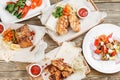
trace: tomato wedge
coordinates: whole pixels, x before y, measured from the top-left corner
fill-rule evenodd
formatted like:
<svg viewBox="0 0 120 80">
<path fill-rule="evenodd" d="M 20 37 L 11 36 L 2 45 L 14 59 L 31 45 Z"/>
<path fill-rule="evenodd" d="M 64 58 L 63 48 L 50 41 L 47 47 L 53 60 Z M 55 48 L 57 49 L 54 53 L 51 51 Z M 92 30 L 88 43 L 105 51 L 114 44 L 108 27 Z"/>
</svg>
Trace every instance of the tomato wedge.
<svg viewBox="0 0 120 80">
<path fill-rule="evenodd" d="M 30 6 L 25 6 L 22 11 L 22 18 L 24 18 L 26 16 L 30 9 Z"/>
<path fill-rule="evenodd" d="M 100 41 L 97 39 L 95 39 L 94 44 L 95 46 L 99 46 Z"/>
<path fill-rule="evenodd" d="M 115 50 L 114 52 L 111 53 L 111 56 L 115 56 L 116 54 Z"/>
<path fill-rule="evenodd" d="M 102 46 L 101 50 L 106 54 L 108 53 L 108 50 L 106 46 L 104 46 L 106 45 Z"/>
<path fill-rule="evenodd" d="M 102 51 L 98 49 L 97 48 L 94 52 L 97 54 L 101 54 Z"/>
</svg>

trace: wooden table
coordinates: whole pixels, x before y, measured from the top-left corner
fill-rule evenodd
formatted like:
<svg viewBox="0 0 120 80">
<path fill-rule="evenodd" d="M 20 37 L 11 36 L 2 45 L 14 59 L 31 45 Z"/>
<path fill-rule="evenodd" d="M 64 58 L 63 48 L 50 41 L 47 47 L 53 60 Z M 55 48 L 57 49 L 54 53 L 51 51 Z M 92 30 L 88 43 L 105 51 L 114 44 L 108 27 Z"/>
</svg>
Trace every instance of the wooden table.
<svg viewBox="0 0 120 80">
<path fill-rule="evenodd" d="M 25 69 L 25 67 L 29 64 L 27 63 L 23 63 L 13 62 L 9 62 L 7 63 L 3 61 L 0 61 L 0 80 L 29 80 L 28 74 L 27 73 Z M 120 0 L 94 0 L 96 4 L 101 11 L 104 11 L 108 13 L 108 15 L 106 19 L 105 17 L 105 22 L 103 23 L 110 23 L 115 24 L 119 26 L 120 26 Z M 87 78 L 83 80 L 120 80 L 120 72 L 119 72 L 115 74 L 107 75 L 109 74 L 103 74 L 99 72 L 98 72 L 91 68 L 91 73 L 87 75 Z M 47 52 L 48 52 L 53 49 L 57 47 L 57 43 L 56 45 L 53 40 L 47 35 L 45 35 L 44 40 L 48 43 L 48 47 L 46 51 Z M 33 18 L 26 21 L 20 22 L 23 23 L 24 23 L 36 25 L 41 25 L 41 24 L 40 20 L 36 17 Z M 82 35 L 72 41 L 76 42 L 79 45 L 81 46 L 83 38 L 84 38 L 85 34 Z M 61 0 L 51 0 L 51 4 L 53 4 Z"/>
</svg>

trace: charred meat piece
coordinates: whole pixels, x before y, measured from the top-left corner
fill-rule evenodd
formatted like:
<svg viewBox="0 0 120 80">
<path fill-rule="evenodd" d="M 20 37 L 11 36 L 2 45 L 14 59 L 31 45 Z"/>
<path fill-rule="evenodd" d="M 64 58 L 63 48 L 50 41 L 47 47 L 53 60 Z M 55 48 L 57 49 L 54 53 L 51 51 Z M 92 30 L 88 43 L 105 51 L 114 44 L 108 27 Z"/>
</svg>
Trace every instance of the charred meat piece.
<svg viewBox="0 0 120 80">
<path fill-rule="evenodd" d="M 32 46 L 33 44 L 29 38 L 31 36 L 31 32 L 27 24 L 24 25 L 16 30 L 16 37 L 17 41 L 21 48 L 26 48 Z"/>
<path fill-rule="evenodd" d="M 58 34 L 62 35 L 67 33 L 69 31 L 67 29 L 69 25 L 68 17 L 66 16 L 61 16 L 58 21 L 57 24 L 56 29 L 58 33 Z"/>
<path fill-rule="evenodd" d="M 51 80 L 57 80 L 54 74 L 52 75 L 50 75 L 49 78 Z"/>
<path fill-rule="evenodd" d="M 70 75 L 72 74 L 67 71 L 62 71 L 62 77 L 65 78 L 66 78 Z"/>
<path fill-rule="evenodd" d="M 57 67 L 58 69 L 63 70 L 64 68 L 64 64 L 62 60 L 60 59 L 56 60 L 52 60 L 51 63 L 51 64 Z"/>
<path fill-rule="evenodd" d="M 76 15 L 74 14 L 70 14 L 68 18 L 69 18 L 70 27 L 71 27 L 73 31 L 78 32 L 80 31 L 80 22 Z"/>
<path fill-rule="evenodd" d="M 73 73 L 73 69 L 69 66 L 68 65 L 64 65 L 64 71 L 66 71 L 70 73 L 71 75 Z"/>
<path fill-rule="evenodd" d="M 48 68 L 48 71 L 52 74 L 56 74 L 54 73 L 58 70 L 55 66 L 51 65 L 50 65 L 46 68 Z"/>
<path fill-rule="evenodd" d="M 68 77 L 69 76 L 73 73 L 73 69 L 68 65 L 65 63 L 64 63 L 62 59 L 58 59 L 56 60 L 52 60 L 50 65 L 48 65 L 45 69 L 45 71 L 49 72 L 51 75 L 49 77 L 50 80 L 63 80 L 63 79 Z"/>
<path fill-rule="evenodd" d="M 61 71 L 56 67 L 52 65 L 50 65 L 45 68 L 45 69 L 50 72 L 51 75 L 50 75 L 49 79 L 52 80 L 61 80 Z"/>
<path fill-rule="evenodd" d="M 31 36 L 31 32 L 27 24 L 26 24 L 21 27 L 17 29 L 16 30 L 18 38 L 19 37 L 26 36 L 26 37 L 30 37 Z"/>
<path fill-rule="evenodd" d="M 21 48 L 26 48 L 32 46 L 33 44 L 30 39 L 26 37 L 22 37 L 21 39 L 20 37 L 18 44 L 19 44 Z"/>
</svg>

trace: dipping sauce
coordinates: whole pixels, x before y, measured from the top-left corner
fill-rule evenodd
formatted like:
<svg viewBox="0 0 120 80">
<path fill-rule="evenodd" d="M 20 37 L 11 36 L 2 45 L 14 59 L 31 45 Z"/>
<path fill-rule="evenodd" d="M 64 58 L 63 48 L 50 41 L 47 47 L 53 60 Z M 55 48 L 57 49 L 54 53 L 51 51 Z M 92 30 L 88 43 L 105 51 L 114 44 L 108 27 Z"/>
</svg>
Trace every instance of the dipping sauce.
<svg viewBox="0 0 120 80">
<path fill-rule="evenodd" d="M 0 25 L 0 33 L 2 33 L 4 29 L 3 25 L 1 23 Z"/>
<path fill-rule="evenodd" d="M 38 64 L 32 64 L 29 68 L 29 73 L 32 77 L 36 77 L 40 76 L 42 70 L 40 69 L 42 69 L 40 65 Z"/>
<path fill-rule="evenodd" d="M 88 10 L 85 8 L 80 8 L 78 11 L 78 15 L 81 19 L 82 16 L 83 18 L 87 16 L 88 14 Z"/>
</svg>

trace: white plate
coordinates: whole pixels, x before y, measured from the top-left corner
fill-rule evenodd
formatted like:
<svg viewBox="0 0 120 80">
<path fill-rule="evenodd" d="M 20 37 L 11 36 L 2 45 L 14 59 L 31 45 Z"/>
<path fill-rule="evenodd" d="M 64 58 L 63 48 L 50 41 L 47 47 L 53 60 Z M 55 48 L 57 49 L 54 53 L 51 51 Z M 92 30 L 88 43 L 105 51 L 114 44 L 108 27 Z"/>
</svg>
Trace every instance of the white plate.
<svg viewBox="0 0 120 80">
<path fill-rule="evenodd" d="M 91 45 L 96 37 L 102 34 L 109 35 L 107 34 L 113 33 L 113 37 L 114 36 L 119 38 L 120 32 L 120 27 L 117 26 L 112 24 L 102 24 L 100 25 L 99 25 L 90 30 L 86 35 L 83 42 L 83 53 L 85 57 L 85 58 L 91 67 L 92 67 L 96 70 L 103 73 L 110 73 L 108 74 L 113 73 L 115 73 L 120 71 L 120 58 L 116 60 L 110 61 L 95 60 L 92 55 L 93 53 L 94 55 L 92 48 L 91 50 Z"/>
<path fill-rule="evenodd" d="M 31 53 L 30 49 L 31 51 L 32 46 L 27 48 L 22 48 L 18 50 L 11 50 L 7 48 L 7 52 L 6 50 L 6 46 L 5 48 L 1 47 L 0 48 L 0 60 L 11 61 L 26 62 L 39 62 L 43 57 L 44 59 L 44 52 L 47 47 L 47 43 L 42 40 L 43 36 L 45 35 L 46 29 L 43 27 L 31 25 L 29 25 L 30 29 L 35 31 L 35 35 L 33 41 L 32 41 L 34 46 L 35 44 L 36 46 L 35 48 Z M 21 26 L 25 24 L 9 24 L 3 23 L 5 30 L 10 27 L 14 29 L 17 28 L 21 27 Z M 0 37 L 2 37 L 1 35 L 0 33 Z M 2 45 L 1 43 L 0 46 Z M 0 24 L 2 24 L 1 22 Z"/>
<path fill-rule="evenodd" d="M 7 22 L 11 23 L 20 22 L 28 19 L 38 15 L 41 13 L 39 12 L 46 8 L 50 6 L 50 1 L 48 0 L 43 0 L 43 2 L 41 6 L 34 9 L 35 10 L 30 10 L 26 16 L 26 17 L 22 19 L 18 19 L 14 16 L 9 13 L 9 12 L 5 10 L 6 5 L 6 1 L 7 2 L 11 0 L 0 0 L 0 8 L 1 12 L 0 15 L 2 22 Z"/>
</svg>

